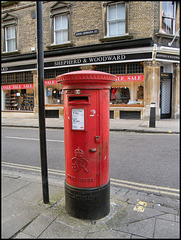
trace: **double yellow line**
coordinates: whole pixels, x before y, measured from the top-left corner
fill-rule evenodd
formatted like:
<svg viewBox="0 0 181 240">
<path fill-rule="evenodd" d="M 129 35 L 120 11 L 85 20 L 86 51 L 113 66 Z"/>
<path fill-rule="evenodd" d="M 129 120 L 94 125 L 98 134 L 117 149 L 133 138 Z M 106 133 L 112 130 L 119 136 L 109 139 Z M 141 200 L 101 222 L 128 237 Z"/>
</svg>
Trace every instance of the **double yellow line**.
<svg viewBox="0 0 181 240">
<path fill-rule="evenodd" d="M 134 189 L 140 191 L 151 192 L 157 194 L 164 194 L 177 197 L 180 197 L 180 190 L 178 189 L 164 187 L 152 185 L 145 184 L 127 181 L 111 178 L 110 179 L 112 185 L 113 185 L 131 189 Z M 14 163 L 2 162 L 2 167 L 6 167 L 32 171 L 39 172 L 41 172 L 41 168 L 39 167 L 26 165 L 18 164 Z M 65 171 L 58 170 L 54 169 L 48 169 L 48 173 L 51 174 L 63 176 L 65 176 Z"/>
<path fill-rule="evenodd" d="M 135 190 L 142 191 L 151 192 L 157 194 L 164 194 L 173 196 L 178 197 L 180 196 L 180 190 L 178 189 L 164 187 L 152 185 L 145 184 L 132 182 L 128 181 L 121 180 L 117 179 L 112 179 L 111 177 L 111 184 L 118 186 L 120 186 L 126 188 L 137 189 Z"/>
<path fill-rule="evenodd" d="M 41 168 L 39 167 L 26 165 L 11 163 L 6 162 L 2 162 L 2 168 L 3 166 L 6 167 L 15 168 L 17 169 L 28 170 L 37 172 L 41 172 Z M 53 174 L 55 174 L 65 176 L 65 171 L 58 170 L 54 169 L 48 169 L 48 173 Z"/>
</svg>

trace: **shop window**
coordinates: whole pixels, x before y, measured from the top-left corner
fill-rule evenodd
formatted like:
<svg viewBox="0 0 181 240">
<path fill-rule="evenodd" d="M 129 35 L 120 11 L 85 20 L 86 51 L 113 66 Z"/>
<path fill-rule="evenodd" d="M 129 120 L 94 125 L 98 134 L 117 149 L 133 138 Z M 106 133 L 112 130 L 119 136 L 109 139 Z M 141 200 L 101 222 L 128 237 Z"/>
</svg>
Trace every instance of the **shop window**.
<svg viewBox="0 0 181 240">
<path fill-rule="evenodd" d="M 28 111 L 33 111 L 34 107 L 34 95 L 33 90 L 26 91 L 26 89 L 24 89 L 25 91 L 24 90 L 22 94 L 21 92 L 21 110 Z"/>
<path fill-rule="evenodd" d="M 15 73 L 11 73 L 7 74 L 7 82 L 10 83 L 15 83 Z"/>
<path fill-rule="evenodd" d="M 5 74 L 1 74 L 1 84 L 6 84 L 7 82 L 7 75 Z"/>
<path fill-rule="evenodd" d="M 143 65 L 140 63 L 126 63 L 128 64 L 121 63 L 123 64 L 118 64 L 102 65 L 97 65 L 94 69 L 94 70 L 99 71 L 105 72 L 113 74 L 130 74 L 143 73 L 144 71 Z"/>
<path fill-rule="evenodd" d="M 46 104 L 63 104 L 63 93 L 62 89 L 59 88 L 62 86 L 60 86 L 56 88 L 48 87 L 46 87 Z"/>
<path fill-rule="evenodd" d="M 128 63 L 127 66 L 127 74 L 136 73 L 143 73 L 143 66 L 139 63 Z"/>
<path fill-rule="evenodd" d="M 52 98 L 58 98 L 58 90 L 57 89 L 53 89 L 52 94 Z"/>
<path fill-rule="evenodd" d="M 18 110 L 29 111 L 33 111 L 34 107 L 34 96 L 33 89 L 20 89 L 16 90 L 9 90 L 5 91 L 5 110 Z"/>
<path fill-rule="evenodd" d="M 52 70 L 52 69 L 48 70 L 45 70 L 44 73 L 44 79 L 54 79 L 55 77 L 55 69 Z"/>
<path fill-rule="evenodd" d="M 161 31 L 162 33 L 174 35 L 175 33 L 175 26 L 176 10 L 176 2 L 172 1 L 162 1 L 162 22 Z"/>
<path fill-rule="evenodd" d="M 72 67 L 68 69 L 68 72 L 77 71 L 81 70 L 80 69 L 80 67 Z"/>
<path fill-rule="evenodd" d="M 56 76 L 66 73 L 74 71 L 77 71 L 81 69 L 78 67 L 71 67 L 69 68 L 61 68 L 56 70 Z"/>
<path fill-rule="evenodd" d="M 125 3 L 123 2 L 118 3 L 108 4 L 107 7 L 107 36 L 110 37 L 120 36 L 125 34 L 126 32 L 126 10 Z"/>
<path fill-rule="evenodd" d="M 119 87 L 117 88 L 111 88 L 110 97 L 110 102 L 113 104 L 127 104 L 129 102 L 130 98 L 130 93 L 129 88 L 125 87 Z"/>
<path fill-rule="evenodd" d="M 109 65 L 97 65 L 94 70 L 96 71 L 100 71 L 109 73 L 110 72 Z"/>
<path fill-rule="evenodd" d="M 12 73 L 2 74 L 4 81 L 2 82 L 2 81 L 1 79 L 1 83 L 7 83 L 7 84 L 16 83 L 32 83 L 33 81 L 33 74 L 30 72 L 19 72 L 17 73 Z"/>
<path fill-rule="evenodd" d="M 24 79 L 23 73 L 24 74 L 23 72 L 18 72 L 20 73 L 16 73 L 16 83 L 21 83 L 25 80 Z"/>
<path fill-rule="evenodd" d="M 33 82 L 33 73 L 29 72 L 24 72 L 24 76 L 25 74 L 24 78 L 24 82 L 26 83 L 29 82 L 27 83 Z"/>
<path fill-rule="evenodd" d="M 127 82 L 129 83 L 124 82 L 126 83 L 121 83 L 121 85 L 125 85 L 125 87 L 111 87 L 110 94 L 110 104 L 114 104 L 114 105 L 118 104 L 118 105 L 137 106 L 141 106 L 143 105 L 144 93 L 144 89 L 142 85 L 135 82 Z"/>
<path fill-rule="evenodd" d="M 67 69 L 63 68 L 59 68 L 61 69 L 57 69 L 56 72 L 56 76 L 63 74 L 68 72 L 68 69 L 66 68 Z"/>
<path fill-rule="evenodd" d="M 110 65 L 110 73 L 113 74 L 125 74 L 126 72 L 126 64 L 112 64 L 114 65 Z"/>
<path fill-rule="evenodd" d="M 21 95 L 26 94 L 26 89 L 21 89 Z"/>
<path fill-rule="evenodd" d="M 137 99 L 143 99 L 143 86 L 141 85 L 139 85 L 137 89 Z"/>
</svg>

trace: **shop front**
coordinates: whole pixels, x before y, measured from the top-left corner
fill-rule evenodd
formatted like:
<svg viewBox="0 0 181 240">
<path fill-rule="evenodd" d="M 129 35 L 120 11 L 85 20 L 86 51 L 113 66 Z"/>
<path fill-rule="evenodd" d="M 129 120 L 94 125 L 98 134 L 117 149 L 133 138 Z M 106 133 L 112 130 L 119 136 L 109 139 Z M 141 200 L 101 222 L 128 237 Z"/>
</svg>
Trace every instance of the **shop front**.
<svg viewBox="0 0 181 240">
<path fill-rule="evenodd" d="M 48 118 L 59 118 L 59 116 L 63 116 L 63 93 L 61 85 L 55 80 L 46 80 L 44 81 L 45 91 L 45 117 Z"/>
<path fill-rule="evenodd" d="M 34 105 L 34 88 L 33 84 L 13 84 L 11 85 L 3 85 L 2 88 L 5 98 L 3 99 L 4 101 L 4 110 L 16 110 L 21 111 L 19 110 L 28 111 L 33 111 Z"/>
<path fill-rule="evenodd" d="M 137 119 L 141 119 L 142 115 L 142 109 L 144 106 L 144 75 L 142 74 L 136 74 L 134 75 L 118 75 L 117 74 L 115 83 L 112 84 L 110 94 L 110 118 L 114 119 L 115 118 L 120 118 Z"/>
<path fill-rule="evenodd" d="M 156 119 L 168 117 L 175 118 L 180 116 L 179 108 L 180 90 L 179 92 L 180 72 L 180 64 L 179 51 L 176 49 L 153 46 L 147 45 L 149 46 L 125 49 L 112 49 L 104 51 L 100 51 L 92 45 L 92 51 L 77 54 L 55 55 L 51 51 L 44 60 L 44 80 L 45 114 L 46 118 L 63 118 L 63 93 L 61 84 L 57 83 L 56 76 L 72 71 L 85 70 L 85 69 L 106 72 L 116 76 L 116 81 L 111 85 L 110 96 L 110 119 L 139 119 L 148 120 L 150 116 L 150 106 L 153 101 L 156 105 Z M 2 74 L 1 102 L 2 116 L 14 116 L 19 117 L 27 115 L 27 117 L 38 118 L 38 84 L 36 64 L 36 59 L 23 63 L 22 61 L 13 62 L 13 67 L 9 61 L 2 64 L 3 69 Z M 32 75 L 29 80 L 23 78 L 28 72 Z M 16 76 L 16 78 L 11 80 L 12 76 Z M 24 81 L 21 82 L 20 75 Z"/>
<path fill-rule="evenodd" d="M 142 115 L 142 110 L 144 106 L 144 74 L 143 74 L 116 75 L 116 81 L 111 85 L 110 96 L 110 118 L 126 118 L 141 119 Z M 45 88 L 45 113 L 47 118 L 58 117 L 63 114 L 63 91 L 60 84 L 58 84 L 56 80 L 52 78 L 52 80 L 44 80 Z M 91 66 L 91 69 L 95 69 L 99 67 Z M 138 66 L 138 63 L 135 64 Z M 117 116 L 117 112 L 119 112 Z"/>
</svg>

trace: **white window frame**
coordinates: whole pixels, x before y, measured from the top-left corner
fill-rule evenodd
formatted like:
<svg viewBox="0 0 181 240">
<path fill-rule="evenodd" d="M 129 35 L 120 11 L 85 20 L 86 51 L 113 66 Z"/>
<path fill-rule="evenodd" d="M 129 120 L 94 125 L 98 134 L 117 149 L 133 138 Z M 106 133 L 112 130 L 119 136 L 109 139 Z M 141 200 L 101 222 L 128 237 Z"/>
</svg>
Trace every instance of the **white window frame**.
<svg viewBox="0 0 181 240">
<path fill-rule="evenodd" d="M 119 3 L 108 4 L 107 7 L 107 37 L 109 37 L 124 36 L 126 33 L 126 6 L 125 2 L 117 2 Z M 124 18 L 122 18 L 118 16 L 117 15 L 117 5 L 124 5 L 125 10 L 125 14 Z M 109 16 L 110 6 L 114 6 L 112 5 L 116 5 L 116 14 L 115 19 L 111 20 L 108 19 Z M 115 35 L 111 36 L 113 35 L 110 35 L 110 23 L 115 23 L 116 25 L 116 31 Z M 124 22 L 124 33 L 121 33 L 121 35 L 118 31 L 118 23 L 120 22 Z"/>
<path fill-rule="evenodd" d="M 174 5 L 173 6 L 173 17 L 167 16 L 164 17 L 163 12 L 163 3 L 162 1 L 161 10 L 161 32 L 165 34 L 174 35 L 175 35 L 176 23 L 176 2 L 173 2 Z M 173 33 L 169 33 L 163 29 L 162 22 L 163 22 L 163 18 L 167 19 L 171 19 L 173 21 L 172 25 L 173 31 Z M 168 2 L 172 2 L 173 1 L 164 1 L 164 3 Z"/>
<path fill-rule="evenodd" d="M 16 51 L 16 26 L 14 25 L 7 25 L 9 26 L 5 26 L 5 52 L 12 52 Z M 12 27 L 14 28 L 14 32 L 15 32 L 14 36 L 13 36 L 10 38 L 8 38 L 7 34 L 8 28 L 9 28 Z M 13 46 L 15 47 L 11 50 L 9 50 L 9 46 L 10 42 L 14 41 L 12 42 L 14 42 Z"/>
<path fill-rule="evenodd" d="M 62 44 L 70 42 L 69 41 L 69 21 L 68 14 L 61 14 L 59 15 L 55 15 L 54 18 L 54 45 Z M 55 29 L 56 22 L 56 18 L 59 17 L 61 17 L 60 27 L 57 29 Z M 62 24 L 63 21 L 62 20 L 63 16 L 66 16 L 67 20 L 67 25 L 65 28 Z M 61 33 L 61 41 L 59 42 L 57 42 L 57 36 L 56 38 L 57 33 Z M 67 32 L 65 33 L 67 33 L 67 38 L 64 42 L 63 37 L 63 33 Z"/>
</svg>

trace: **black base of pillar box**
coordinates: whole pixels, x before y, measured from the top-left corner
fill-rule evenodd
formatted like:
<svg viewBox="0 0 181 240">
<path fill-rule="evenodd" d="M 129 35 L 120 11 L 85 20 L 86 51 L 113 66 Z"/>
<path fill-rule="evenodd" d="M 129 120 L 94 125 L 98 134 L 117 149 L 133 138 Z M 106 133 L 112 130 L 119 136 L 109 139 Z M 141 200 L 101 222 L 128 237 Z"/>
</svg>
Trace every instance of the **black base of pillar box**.
<svg viewBox="0 0 181 240">
<path fill-rule="evenodd" d="M 73 217 L 78 218 L 90 220 L 96 220 L 104 217 L 109 214 L 110 210 L 110 181 L 105 185 L 98 188 L 80 188 L 74 187 L 66 183 L 66 180 L 65 183 L 65 208 L 68 214 Z"/>
</svg>

